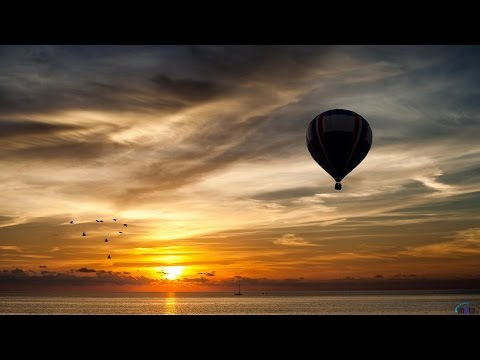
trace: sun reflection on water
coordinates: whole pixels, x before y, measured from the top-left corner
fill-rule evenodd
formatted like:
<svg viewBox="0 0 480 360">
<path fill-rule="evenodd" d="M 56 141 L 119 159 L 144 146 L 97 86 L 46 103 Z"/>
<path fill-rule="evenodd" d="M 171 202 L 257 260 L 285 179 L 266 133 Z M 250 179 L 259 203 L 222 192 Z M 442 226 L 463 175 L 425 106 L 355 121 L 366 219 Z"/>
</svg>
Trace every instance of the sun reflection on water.
<svg viewBox="0 0 480 360">
<path fill-rule="evenodd" d="M 165 301 L 165 311 L 164 313 L 168 315 L 173 315 L 177 313 L 177 306 L 175 295 L 174 293 L 169 293 L 166 298 Z"/>
</svg>

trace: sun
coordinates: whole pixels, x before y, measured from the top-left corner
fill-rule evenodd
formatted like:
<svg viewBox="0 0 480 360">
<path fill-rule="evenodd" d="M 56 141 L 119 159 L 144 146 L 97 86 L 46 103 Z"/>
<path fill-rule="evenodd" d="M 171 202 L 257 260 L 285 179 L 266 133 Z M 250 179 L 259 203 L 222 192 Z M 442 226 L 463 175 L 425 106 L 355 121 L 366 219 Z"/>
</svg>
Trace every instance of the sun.
<svg viewBox="0 0 480 360">
<path fill-rule="evenodd" d="M 184 266 L 167 266 L 161 268 L 161 272 L 163 270 L 165 273 L 165 278 L 169 280 L 175 280 L 180 276 L 182 275 L 184 268 Z"/>
</svg>

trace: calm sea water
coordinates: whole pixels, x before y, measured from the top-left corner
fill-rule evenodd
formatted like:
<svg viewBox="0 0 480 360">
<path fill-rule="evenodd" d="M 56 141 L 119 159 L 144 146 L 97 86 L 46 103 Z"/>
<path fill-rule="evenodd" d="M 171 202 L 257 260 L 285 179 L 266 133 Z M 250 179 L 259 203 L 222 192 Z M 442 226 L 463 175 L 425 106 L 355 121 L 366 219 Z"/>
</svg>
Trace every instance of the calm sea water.
<svg viewBox="0 0 480 360">
<path fill-rule="evenodd" d="M 454 309 L 457 304 L 467 301 L 477 309 L 480 309 L 480 294 L 437 293 L 415 292 L 391 292 L 387 293 L 363 292 L 338 293 L 318 292 L 301 292 L 269 293 L 246 293 L 242 296 L 235 296 L 231 293 L 111 293 L 107 294 L 89 293 L 56 293 L 34 294 L 0 293 L 0 314 L 114 314 L 118 315 L 137 314 L 152 314 L 161 315 L 166 314 L 195 315 L 208 314 L 231 315 L 255 314 L 264 315 L 322 315 L 337 314 L 341 315 L 372 314 L 397 314 L 454 315 Z"/>
</svg>

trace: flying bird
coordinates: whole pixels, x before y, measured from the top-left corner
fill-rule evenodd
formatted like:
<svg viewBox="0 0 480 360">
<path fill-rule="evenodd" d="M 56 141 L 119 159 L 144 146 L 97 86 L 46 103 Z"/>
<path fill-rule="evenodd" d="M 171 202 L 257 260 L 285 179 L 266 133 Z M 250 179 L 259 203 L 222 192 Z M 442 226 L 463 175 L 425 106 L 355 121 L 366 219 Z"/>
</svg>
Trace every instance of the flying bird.
<svg viewBox="0 0 480 360">
<path fill-rule="evenodd" d="M 127 224 L 122 224 L 126 227 L 128 227 Z"/>
<path fill-rule="evenodd" d="M 70 224 L 73 224 L 74 221 L 72 221 L 74 220 L 70 221 Z"/>
<path fill-rule="evenodd" d="M 124 233 L 120 231 L 119 231 L 119 233 Z"/>
<path fill-rule="evenodd" d="M 106 237 L 105 242 L 108 242 L 108 239 Z"/>
<path fill-rule="evenodd" d="M 112 256 L 108 255 L 108 259 L 111 259 L 111 257 Z"/>
<path fill-rule="evenodd" d="M 96 220 L 96 222 L 99 222 L 99 220 Z"/>
<path fill-rule="evenodd" d="M 103 223 L 103 220 L 101 220 L 99 221 Z"/>
<path fill-rule="evenodd" d="M 113 220 L 116 221 L 118 220 L 114 218 Z"/>
<path fill-rule="evenodd" d="M 87 233 L 83 232 L 82 236 L 86 236 L 86 234 Z"/>
</svg>

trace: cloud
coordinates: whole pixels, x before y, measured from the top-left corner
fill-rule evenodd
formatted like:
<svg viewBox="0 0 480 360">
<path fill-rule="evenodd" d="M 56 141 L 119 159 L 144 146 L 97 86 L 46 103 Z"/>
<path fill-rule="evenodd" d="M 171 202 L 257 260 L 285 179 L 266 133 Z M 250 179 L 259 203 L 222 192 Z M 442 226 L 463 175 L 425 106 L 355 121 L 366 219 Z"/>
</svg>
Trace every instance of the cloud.
<svg viewBox="0 0 480 360">
<path fill-rule="evenodd" d="M 421 176 L 414 178 L 415 180 L 419 181 L 426 186 L 435 190 L 442 193 L 455 193 L 455 187 L 449 184 L 442 183 L 437 180 L 439 176 L 443 175 L 443 170 L 442 172 L 441 170 L 436 173 L 430 176 Z"/>
<path fill-rule="evenodd" d="M 19 252 L 22 251 L 20 247 L 13 245 L 0 245 L 0 250 L 11 250 Z"/>
<path fill-rule="evenodd" d="M 200 272 L 197 274 L 208 276 L 215 276 L 215 271 L 211 271 L 213 272 Z"/>
<path fill-rule="evenodd" d="M 414 274 L 396 274 L 392 277 L 397 278 L 404 278 L 415 277 L 418 275 Z"/>
<path fill-rule="evenodd" d="M 8 216 L 0 215 L 0 227 L 7 226 L 9 226 L 13 223 L 11 222 L 15 222 L 16 218 L 11 216 Z"/>
<path fill-rule="evenodd" d="M 103 135 L 95 135 L 93 139 L 79 135 L 77 138 L 56 136 L 50 137 L 48 141 L 42 140 L 34 140 L 24 144 L 19 144 L 4 148 L 3 154 L 10 159 L 27 160 L 42 160 L 53 163 L 64 163 L 78 160 L 99 159 L 118 151 L 124 148 L 122 144 L 115 143 L 108 139 Z"/>
<path fill-rule="evenodd" d="M 318 244 L 313 244 L 309 242 L 305 241 L 305 239 L 294 234 L 284 234 L 278 239 L 274 241 L 274 244 L 278 245 L 293 246 L 315 246 Z"/>
<path fill-rule="evenodd" d="M 0 138 L 9 138 L 28 135 L 33 135 L 37 136 L 49 135 L 64 131 L 82 129 L 79 126 L 70 124 L 56 124 L 36 121 L 26 120 L 10 120 L 0 119 Z"/>
<path fill-rule="evenodd" d="M 480 276 L 474 277 L 438 278 L 432 279 L 411 275 L 403 276 L 363 278 L 349 276 L 343 279 L 320 280 L 310 279 L 304 277 L 290 278 L 281 278 L 251 277 L 237 276 L 215 280 L 210 280 L 205 277 L 195 278 L 187 277 L 175 280 L 163 280 L 153 279 L 143 276 L 133 276 L 117 272 L 102 270 L 97 271 L 94 276 L 77 276 L 72 273 L 67 273 L 43 270 L 40 274 L 17 268 L 12 270 L 3 269 L 0 273 L 0 287 L 11 288 L 30 288 L 35 285 L 45 289 L 56 287 L 74 286 L 79 287 L 114 285 L 119 286 L 127 285 L 131 286 L 171 284 L 198 285 L 205 286 L 213 290 L 236 288 L 240 282 L 244 291 L 300 290 L 304 291 L 311 290 L 390 290 L 425 289 L 469 289 L 478 288 L 480 284 Z"/>
<path fill-rule="evenodd" d="M 173 79 L 166 75 L 162 74 L 159 74 L 151 78 L 160 92 L 164 95 L 181 100 L 188 101 L 205 101 L 223 95 L 223 96 L 227 95 L 227 88 L 216 83 L 215 82 L 191 79 Z"/>
<path fill-rule="evenodd" d="M 89 269 L 85 267 L 81 268 L 80 268 L 76 270 L 75 271 L 77 272 L 90 273 L 94 273 L 97 271 L 93 269 Z"/>
<path fill-rule="evenodd" d="M 398 57 L 390 57 L 390 52 L 373 47 L 267 46 L 116 47 L 84 47 L 76 48 L 66 47 L 26 47 L 22 50 L 5 47 L 3 60 L 7 78 L 8 94 L 17 94 L 22 100 L 29 91 L 39 106 L 32 113 L 42 113 L 41 105 L 45 105 L 45 113 L 51 116 L 54 106 L 65 120 L 45 123 L 49 126 L 72 126 L 72 136 L 57 134 L 48 141 L 9 145 L 6 158 L 64 163 L 109 158 L 128 158 L 130 164 L 129 171 L 113 161 L 114 167 L 109 169 L 122 177 L 129 185 L 123 189 L 112 189 L 105 195 L 119 202 L 145 202 L 152 198 L 151 193 L 184 187 L 241 162 L 250 161 L 267 161 L 281 155 L 304 154 L 305 126 L 319 106 L 327 106 L 328 100 L 319 105 L 317 99 L 333 93 L 325 88 L 341 89 L 355 100 L 366 88 L 372 93 L 399 79 L 410 82 L 411 72 L 417 71 L 416 64 L 425 65 L 422 57 L 435 59 L 439 50 L 433 47 L 418 54 L 407 47 L 390 51 L 398 53 Z M 260 199 L 267 197 L 310 197 L 318 192 L 318 187 L 307 186 L 298 188 L 275 190 L 258 195 Z M 156 117 L 142 115 L 157 110 L 161 101 L 177 103 L 182 113 L 170 120 L 161 113 Z M 198 109 L 192 107 L 196 101 L 214 103 L 223 97 L 234 93 L 232 104 Z M 375 107 L 373 121 L 379 116 L 393 126 L 389 131 L 394 132 L 400 127 L 386 116 L 388 109 Z M 270 107 L 264 96 L 284 92 L 292 92 L 292 96 L 274 98 Z M 89 188 L 95 197 L 104 195 L 94 190 L 109 185 L 106 180 Z M 45 95 L 45 82 L 65 98 Z M 126 154 L 133 154 L 147 161 L 144 166 L 139 166 Z M 74 117 L 64 114 L 66 109 L 85 111 Z M 452 48 L 451 53 L 471 52 L 472 48 Z M 394 95 L 402 90 L 397 86 L 391 86 L 392 98 L 404 99 Z M 26 64 L 21 73 L 14 64 L 13 59 Z M 426 66 L 419 73 L 428 81 L 428 67 L 433 65 Z M 126 109 L 136 113 L 135 117 L 117 113 Z M 400 66 L 408 57 L 412 58 L 410 67 Z M 27 77 L 29 71 L 41 74 L 36 77 Z M 417 179 L 424 180 L 430 175 L 418 174 Z M 91 67 L 96 68 L 95 79 L 91 78 Z M 134 50 L 136 55 L 132 57 L 124 52 Z M 92 182 L 74 185 L 84 188 Z M 92 115 L 101 108 L 103 115 Z M 289 68 L 289 76 L 284 75 L 284 68 Z M 121 58 L 127 60 L 120 64 L 115 61 Z M 24 120 L 7 120 L 14 124 Z M 120 121 L 108 120 L 112 116 Z M 409 124 L 417 120 L 408 118 Z M 374 59 L 376 55 L 386 59 Z M 165 140 L 161 134 L 169 134 Z"/>
<path fill-rule="evenodd" d="M 312 197 L 321 190 L 317 187 L 294 187 L 283 190 L 269 191 L 250 195 L 252 198 L 260 200 L 270 200 L 274 201 L 274 200 L 297 199 L 303 197 Z"/>
<path fill-rule="evenodd" d="M 260 85 L 273 79 L 277 85 L 292 86 L 292 79 L 298 79 L 310 72 L 309 64 L 314 64 L 328 52 L 328 47 L 260 46 L 158 46 L 154 47 L 124 46 L 83 46 L 75 47 L 61 46 L 53 47 L 25 46 L 21 48 L 3 47 L 1 64 L 4 80 L 0 89 L 0 115 L 21 111 L 25 113 L 50 113 L 67 109 L 80 109 L 142 111 L 146 108 L 171 111 L 184 107 L 183 101 L 202 101 L 213 98 L 228 91 L 227 83 L 232 90 L 244 85 Z M 281 76 L 285 65 L 289 67 L 290 77 Z M 39 53 L 45 54 L 39 63 Z M 210 79 L 220 79 L 219 84 Z"/>
<path fill-rule="evenodd" d="M 11 274 L 13 274 L 17 276 L 22 276 L 26 275 L 24 270 L 17 268 L 13 270 L 12 269 Z"/>
<path fill-rule="evenodd" d="M 445 237 L 446 241 L 436 242 L 428 245 L 410 246 L 403 253 L 409 256 L 418 257 L 436 257 L 461 258 L 469 256 L 476 256 L 480 255 L 480 228 L 476 227 L 458 231 L 452 237 Z"/>
<path fill-rule="evenodd" d="M 72 161 L 97 160 L 107 156 L 118 158 L 134 150 L 141 158 L 158 159 L 146 167 L 131 167 L 130 178 L 143 180 L 139 183 L 133 180 L 131 186 L 116 195 L 119 202 L 143 200 L 158 189 L 178 188 L 195 181 L 204 174 L 212 173 L 243 159 L 252 159 L 279 145 L 272 136 L 265 138 L 266 126 L 274 119 L 266 108 L 261 114 L 243 109 L 270 97 L 280 89 L 292 89 L 291 77 L 278 77 L 283 72 L 275 66 L 288 66 L 290 74 L 298 80 L 307 78 L 312 69 L 307 65 L 320 63 L 328 52 L 328 47 L 229 46 L 169 47 L 136 47 L 26 47 L 22 50 L 4 47 L 3 68 L 6 77 L 1 89 L 0 116 L 27 114 L 54 119 L 56 123 L 33 120 L 8 120 L 8 125 L 20 133 L 39 128 L 35 141 L 11 144 L 4 148 L 6 158 L 33 161 L 40 160 L 67 164 Z M 233 92 L 238 103 L 198 111 L 192 107 L 200 102 L 215 101 Z M 188 111 L 170 125 L 163 114 L 172 114 L 172 109 Z M 176 141 L 155 141 L 155 134 L 172 133 Z M 124 52 L 133 50 L 142 58 L 126 56 Z M 21 70 L 14 64 L 19 61 L 25 65 Z M 118 65 L 118 58 L 129 60 Z M 175 62 L 164 61 L 166 55 Z M 133 140 L 114 140 L 125 137 Z M 95 78 L 90 72 L 95 68 Z M 132 110 L 136 115 L 128 115 Z"/>
<path fill-rule="evenodd" d="M 29 274 L 23 270 L 18 268 L 13 270 L 5 270 L 0 273 L 0 286 L 16 286 L 28 288 L 32 286 L 39 286 L 43 288 L 71 286 L 84 286 L 127 285 L 146 285 L 158 283 L 157 280 L 148 278 L 143 276 L 122 276 L 111 271 L 107 271 L 101 270 L 96 272 L 95 276 L 77 276 L 70 274 L 60 272 L 46 271 L 42 271 L 40 275 L 36 274 Z M 91 272 L 90 269 L 85 269 L 89 271 L 79 271 L 82 272 Z"/>
<path fill-rule="evenodd" d="M 201 278 L 182 278 L 181 281 L 187 283 L 204 284 L 208 283 L 209 281 L 208 279 L 204 277 L 199 277 Z"/>
</svg>

